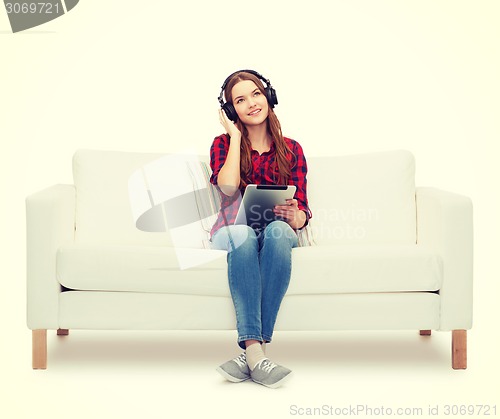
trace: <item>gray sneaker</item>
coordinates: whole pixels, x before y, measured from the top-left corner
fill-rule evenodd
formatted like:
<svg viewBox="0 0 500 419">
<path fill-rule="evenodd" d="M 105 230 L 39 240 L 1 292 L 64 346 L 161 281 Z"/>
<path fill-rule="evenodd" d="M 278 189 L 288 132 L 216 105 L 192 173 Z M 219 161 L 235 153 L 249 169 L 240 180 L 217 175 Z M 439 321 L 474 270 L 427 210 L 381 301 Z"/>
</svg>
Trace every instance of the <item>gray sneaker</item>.
<svg viewBox="0 0 500 419">
<path fill-rule="evenodd" d="M 237 357 L 221 365 L 216 369 L 223 377 L 229 381 L 236 383 L 244 381 L 250 379 L 250 371 L 247 362 L 246 357 L 246 353 L 244 352 Z"/>
<path fill-rule="evenodd" d="M 282 366 L 276 364 L 272 362 L 266 358 L 259 362 L 251 372 L 250 372 L 252 380 L 255 382 L 271 388 L 276 388 L 282 385 L 286 379 L 290 376 L 291 370 Z"/>
</svg>

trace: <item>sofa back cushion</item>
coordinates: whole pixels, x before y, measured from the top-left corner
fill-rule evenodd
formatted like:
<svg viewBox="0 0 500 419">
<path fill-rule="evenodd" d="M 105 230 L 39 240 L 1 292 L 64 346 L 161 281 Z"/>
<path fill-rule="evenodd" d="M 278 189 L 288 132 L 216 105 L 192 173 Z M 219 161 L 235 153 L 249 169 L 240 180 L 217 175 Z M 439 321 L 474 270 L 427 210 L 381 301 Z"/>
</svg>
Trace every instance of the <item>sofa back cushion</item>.
<svg viewBox="0 0 500 419">
<path fill-rule="evenodd" d="M 142 231 L 136 228 L 130 205 L 128 183 L 131 174 L 142 167 L 150 161 L 160 157 L 156 154 L 129 153 L 125 152 L 89 150 L 78 150 L 73 157 L 73 174 L 76 191 L 76 232 L 75 239 L 78 243 L 121 244 L 171 245 L 171 240 L 168 233 L 150 233 Z"/>
<path fill-rule="evenodd" d="M 209 182 L 210 172 L 207 156 L 201 156 L 190 153 L 161 154 L 88 150 L 78 150 L 73 157 L 73 172 L 76 191 L 76 243 L 123 245 L 174 246 L 178 248 L 203 249 L 210 247 L 208 241 L 211 228 L 215 222 L 220 205 L 217 192 Z"/>
<path fill-rule="evenodd" d="M 311 227 L 316 244 L 349 244 L 360 243 L 367 244 L 374 243 L 411 244 L 416 242 L 415 166 L 414 157 L 410 152 L 401 150 L 334 157 L 308 157 L 308 200 L 312 212 Z"/>
</svg>

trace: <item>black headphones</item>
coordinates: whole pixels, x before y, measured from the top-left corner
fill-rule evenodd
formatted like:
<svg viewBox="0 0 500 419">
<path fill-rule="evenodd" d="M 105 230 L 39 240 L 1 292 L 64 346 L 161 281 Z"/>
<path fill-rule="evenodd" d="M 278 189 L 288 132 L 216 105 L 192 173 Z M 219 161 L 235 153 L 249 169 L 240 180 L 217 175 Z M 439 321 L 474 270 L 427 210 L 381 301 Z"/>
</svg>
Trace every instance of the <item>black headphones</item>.
<svg viewBox="0 0 500 419">
<path fill-rule="evenodd" d="M 229 119 L 234 122 L 236 122 L 238 118 L 237 113 L 235 109 L 233 104 L 228 102 L 224 103 L 223 94 L 226 87 L 228 83 L 235 74 L 242 72 L 253 74 L 266 84 L 265 89 L 265 93 L 268 103 L 271 108 L 278 104 L 278 101 L 275 89 L 271 85 L 270 81 L 257 72 L 253 70 L 240 70 L 233 73 L 227 77 L 223 84 L 221 88 L 221 92 L 218 98 L 219 103 Z"/>
</svg>

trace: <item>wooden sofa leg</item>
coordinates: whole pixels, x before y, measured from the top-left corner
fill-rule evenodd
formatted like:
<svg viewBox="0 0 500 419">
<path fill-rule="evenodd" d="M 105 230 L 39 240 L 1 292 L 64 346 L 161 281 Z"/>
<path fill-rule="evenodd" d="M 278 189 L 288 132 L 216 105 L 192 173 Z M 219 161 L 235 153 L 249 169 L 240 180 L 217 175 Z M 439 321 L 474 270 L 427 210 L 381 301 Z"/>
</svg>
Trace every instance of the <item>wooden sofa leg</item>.
<svg viewBox="0 0 500 419">
<path fill-rule="evenodd" d="M 57 331 L 57 335 L 60 336 L 65 336 L 69 335 L 69 330 L 67 329 L 58 329 Z"/>
<path fill-rule="evenodd" d="M 452 330 L 452 365 L 453 369 L 467 369 L 467 330 Z"/>
<path fill-rule="evenodd" d="M 47 369 L 47 330 L 45 329 L 32 330 L 32 369 Z"/>
<path fill-rule="evenodd" d="M 431 336 L 432 331 L 430 330 L 420 330 L 420 336 Z"/>
</svg>

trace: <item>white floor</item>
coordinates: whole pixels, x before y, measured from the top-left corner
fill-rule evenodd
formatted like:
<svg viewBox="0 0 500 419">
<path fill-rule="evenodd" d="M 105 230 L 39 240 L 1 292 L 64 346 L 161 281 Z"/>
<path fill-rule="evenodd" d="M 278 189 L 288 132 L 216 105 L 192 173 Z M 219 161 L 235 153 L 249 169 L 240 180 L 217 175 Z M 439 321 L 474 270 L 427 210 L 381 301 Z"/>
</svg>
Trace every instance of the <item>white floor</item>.
<svg viewBox="0 0 500 419">
<path fill-rule="evenodd" d="M 43 418 L 195 418 L 209 413 L 211 417 L 228 418 L 264 417 L 268 418 L 354 416 L 434 416 L 437 407 L 440 418 L 444 417 L 448 405 L 475 405 L 493 405 L 499 401 L 497 391 L 486 381 L 498 380 L 498 364 L 492 363 L 496 355 L 489 336 L 479 327 L 469 332 L 469 368 L 463 372 L 451 369 L 451 333 L 436 332 L 429 338 L 419 336 L 417 331 L 365 332 L 276 332 L 274 342 L 267 347 L 270 358 L 292 369 L 293 375 L 288 383 L 279 389 L 271 390 L 249 381 L 238 384 L 228 383 L 214 371 L 217 365 L 238 354 L 234 332 L 185 332 L 71 331 L 68 337 L 58 337 L 52 330 L 48 337 L 48 370 L 31 370 L 31 332 L 19 328 L 4 336 L 2 348 L 4 364 L 1 378 L 8 392 L 3 391 L 0 412 L 1 418 L 31 418 L 41 413 Z"/>
</svg>

